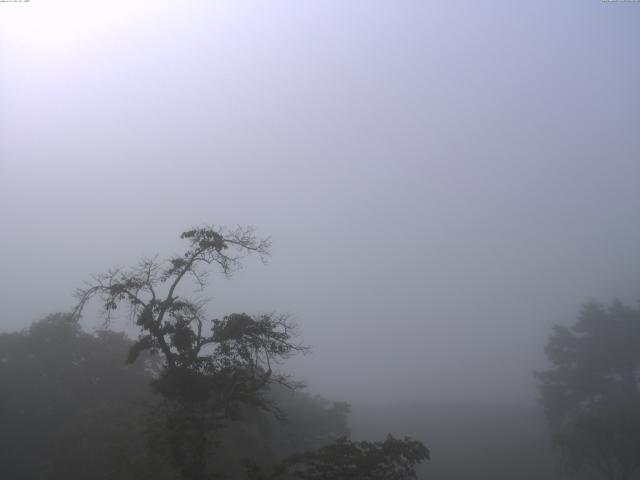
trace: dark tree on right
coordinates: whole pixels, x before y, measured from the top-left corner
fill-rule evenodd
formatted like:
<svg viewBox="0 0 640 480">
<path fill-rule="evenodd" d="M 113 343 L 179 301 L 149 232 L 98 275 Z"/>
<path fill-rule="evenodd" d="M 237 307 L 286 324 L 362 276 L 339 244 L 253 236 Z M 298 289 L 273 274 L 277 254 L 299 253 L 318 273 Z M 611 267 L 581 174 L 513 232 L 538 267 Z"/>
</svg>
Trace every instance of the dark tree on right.
<svg viewBox="0 0 640 480">
<path fill-rule="evenodd" d="M 577 322 L 571 328 L 555 326 L 545 349 L 548 358 L 553 366 L 549 370 L 535 374 L 540 382 L 538 386 L 546 416 L 552 431 L 554 448 L 558 451 L 561 469 L 568 473 L 576 473 L 584 469 L 594 469 L 610 480 L 626 480 L 640 478 L 640 309 L 628 307 L 616 301 L 608 306 L 592 302 L 583 306 Z"/>
</svg>

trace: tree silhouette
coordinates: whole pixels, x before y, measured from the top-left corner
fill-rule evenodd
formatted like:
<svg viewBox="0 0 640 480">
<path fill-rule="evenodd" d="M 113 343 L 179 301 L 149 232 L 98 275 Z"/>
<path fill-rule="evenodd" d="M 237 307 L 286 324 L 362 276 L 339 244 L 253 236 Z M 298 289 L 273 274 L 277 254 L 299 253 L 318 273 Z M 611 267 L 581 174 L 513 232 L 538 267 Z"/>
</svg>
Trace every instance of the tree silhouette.
<svg viewBox="0 0 640 480">
<path fill-rule="evenodd" d="M 85 304 L 93 297 L 99 297 L 103 306 L 106 323 L 110 322 L 112 312 L 122 304 L 128 306 L 131 317 L 141 329 L 140 336 L 130 350 L 126 361 L 133 364 L 142 352 L 159 353 L 162 359 L 161 373 L 153 382 L 153 388 L 167 400 L 164 409 L 167 436 L 173 460 L 186 479 L 197 480 L 211 478 L 207 462 L 209 450 L 213 443 L 212 433 L 221 422 L 239 418 L 242 406 L 252 406 L 280 416 L 279 408 L 266 393 L 270 384 L 276 383 L 292 388 L 298 387 L 299 383 L 273 370 L 273 365 L 294 353 L 307 351 L 307 347 L 295 342 L 296 327 L 286 315 L 237 313 L 209 321 L 204 308 L 206 303 L 178 293 L 190 278 L 198 289 L 206 288 L 210 266 L 218 266 L 223 274 L 229 276 L 240 267 L 242 257 L 254 252 L 263 259 L 269 254 L 270 240 L 256 238 L 252 228 L 238 228 L 234 230 L 206 226 L 183 232 L 181 238 L 189 242 L 185 254 L 160 261 L 157 257 L 144 259 L 136 266 L 127 270 L 115 269 L 93 277 L 86 287 L 77 291 L 78 304 L 74 312 L 75 319 L 79 317 Z"/>
<path fill-rule="evenodd" d="M 274 365 L 296 353 L 308 351 L 308 347 L 296 342 L 296 328 L 287 315 L 233 313 L 220 319 L 209 320 L 205 310 L 206 302 L 198 301 L 183 292 L 190 279 L 199 290 L 206 288 L 210 267 L 217 266 L 224 275 L 229 276 L 240 267 L 242 258 L 254 252 L 263 259 L 269 254 L 270 240 L 256 238 L 253 228 L 238 227 L 234 230 L 206 226 L 185 231 L 181 236 L 189 245 L 183 255 L 161 260 L 156 257 L 144 259 L 131 269 L 114 269 L 93 277 L 87 286 L 76 291 L 78 302 L 72 317 L 77 320 L 87 302 L 96 296 L 101 301 L 107 326 L 115 309 L 122 305 L 128 306 L 131 319 L 140 327 L 140 335 L 127 354 L 127 363 L 135 363 L 141 354 L 160 354 L 160 370 L 152 382 L 153 389 L 165 399 L 155 412 L 164 419 L 163 438 L 169 449 L 173 465 L 186 480 L 205 480 L 214 478 L 220 469 L 211 464 L 215 447 L 220 445 L 230 420 L 248 419 L 257 412 L 266 412 L 282 420 L 282 411 L 268 390 L 273 384 L 296 390 L 301 384 L 274 370 Z M 415 465 L 428 457 L 428 452 L 422 443 L 408 439 L 397 440 L 390 436 L 384 443 L 352 442 L 344 437 L 315 451 L 294 454 L 281 462 L 269 476 L 273 478 L 289 472 L 298 478 L 415 479 Z M 324 428 L 306 426 L 306 430 L 327 436 L 326 440 L 332 440 L 336 431 L 346 431 L 344 421 L 349 410 L 348 404 L 337 403 L 323 413 L 327 423 Z M 261 466 L 251 463 L 247 472 L 257 478 L 262 474 Z M 290 430 L 292 439 L 301 433 Z"/>
<path fill-rule="evenodd" d="M 146 448 L 148 424 L 145 420 L 147 408 L 158 402 L 149 390 L 150 371 L 156 361 L 145 354 L 136 365 L 125 366 L 123 360 L 132 343 L 124 334 L 107 331 L 88 334 L 67 314 L 54 314 L 33 324 L 30 328 L 17 333 L 0 333 L 0 463 L 2 467 L 2 478 L 27 480 L 39 478 L 71 480 L 104 477 L 126 480 L 152 479 L 157 480 L 175 480 L 179 478 L 164 459 L 166 455 L 161 452 L 156 453 Z"/>
<path fill-rule="evenodd" d="M 536 374 L 546 416 L 552 429 L 554 445 L 560 453 L 562 469 L 573 473 L 585 467 L 592 467 L 610 480 L 626 480 L 631 478 L 640 466 L 640 310 L 627 307 L 617 301 L 608 307 L 595 303 L 585 304 L 576 324 L 570 328 L 555 326 L 545 350 L 554 368 Z"/>
<path fill-rule="evenodd" d="M 292 455 L 281 462 L 268 473 L 255 464 L 248 463 L 248 472 L 251 480 L 274 480 L 288 475 L 301 480 L 412 480 L 417 478 L 415 466 L 429 458 L 429 450 L 420 442 L 406 438 L 401 440 L 389 435 L 384 442 L 371 442 L 365 441 L 355 442 L 343 437 L 330 444 L 316 450 Z"/>
</svg>

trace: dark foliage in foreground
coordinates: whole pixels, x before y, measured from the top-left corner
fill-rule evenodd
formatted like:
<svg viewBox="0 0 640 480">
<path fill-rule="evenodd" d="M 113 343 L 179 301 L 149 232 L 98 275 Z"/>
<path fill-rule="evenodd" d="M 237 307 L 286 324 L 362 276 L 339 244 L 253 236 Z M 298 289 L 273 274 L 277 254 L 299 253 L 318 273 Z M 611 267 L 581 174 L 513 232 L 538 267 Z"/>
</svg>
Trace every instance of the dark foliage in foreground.
<svg viewBox="0 0 640 480">
<path fill-rule="evenodd" d="M 56 314 L 36 323 L 29 329 L 18 333 L 0 334 L 0 422 L 0 458 L 3 478 L 17 479 L 84 480 L 88 478 L 175 480 L 183 478 L 180 472 L 172 466 L 169 440 L 163 412 L 173 404 L 152 393 L 148 386 L 159 366 L 157 357 L 144 355 L 133 365 L 125 365 L 123 358 L 134 343 L 123 334 L 107 331 L 88 334 L 68 315 Z M 269 469 L 286 457 L 329 444 L 349 432 L 347 426 L 348 404 L 335 402 L 274 386 L 269 395 L 280 407 L 287 421 L 280 421 L 256 408 L 244 408 L 240 419 L 228 422 L 215 430 L 215 448 L 209 452 L 210 471 L 220 477 L 245 479 L 247 474 L 242 462 L 247 458 Z"/>
<path fill-rule="evenodd" d="M 252 480 L 271 480 L 287 475 L 303 480 L 409 480 L 417 478 L 414 466 L 429 458 L 429 451 L 422 443 L 408 439 L 401 440 L 389 435 L 384 442 L 351 441 L 345 437 L 341 437 L 331 444 L 316 450 L 293 455 L 283 461 L 267 474 L 257 465 L 249 463 L 248 468 L 249 475 Z"/>
</svg>

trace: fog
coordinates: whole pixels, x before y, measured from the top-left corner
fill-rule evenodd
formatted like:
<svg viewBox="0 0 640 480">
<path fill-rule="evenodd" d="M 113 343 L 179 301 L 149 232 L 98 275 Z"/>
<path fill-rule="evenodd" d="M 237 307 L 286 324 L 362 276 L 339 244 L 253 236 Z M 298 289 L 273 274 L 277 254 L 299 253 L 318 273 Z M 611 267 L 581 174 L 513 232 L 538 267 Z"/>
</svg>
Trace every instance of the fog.
<svg viewBox="0 0 640 480">
<path fill-rule="evenodd" d="M 358 405 L 413 404 L 535 405 L 538 397 L 532 372 L 547 367 L 543 349 L 553 324 L 571 325 L 584 301 L 620 299 L 632 305 L 640 296 L 640 135 L 639 4 L 591 1 L 540 2 L 226 1 L 204 2 L 42 2 L 0 3 L 0 240 L 2 331 L 21 329 L 52 312 L 73 308 L 73 291 L 93 274 L 156 253 L 163 257 L 184 251 L 179 233 L 197 224 L 254 225 L 259 235 L 273 238 L 272 254 L 266 266 L 251 257 L 231 280 L 214 274 L 208 291 L 212 317 L 234 312 L 283 312 L 293 314 L 312 353 L 288 361 L 286 369 L 307 382 L 310 391 Z M 91 308 L 81 322 L 90 331 L 101 324 Z M 122 318 L 119 325 L 134 334 L 137 330 Z"/>
</svg>

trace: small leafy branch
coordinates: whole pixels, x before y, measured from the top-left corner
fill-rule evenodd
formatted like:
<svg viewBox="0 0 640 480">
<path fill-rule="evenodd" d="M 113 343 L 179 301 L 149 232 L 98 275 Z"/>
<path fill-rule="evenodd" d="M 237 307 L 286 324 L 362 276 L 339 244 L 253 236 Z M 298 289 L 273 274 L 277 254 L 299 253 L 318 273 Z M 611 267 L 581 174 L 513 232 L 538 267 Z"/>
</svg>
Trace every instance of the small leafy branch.
<svg viewBox="0 0 640 480">
<path fill-rule="evenodd" d="M 428 460 L 430 455 L 429 450 L 420 442 L 408 438 L 398 439 L 389 434 L 384 442 L 352 441 L 345 437 L 339 438 L 333 443 L 316 450 L 293 455 L 284 460 L 267 473 L 259 466 L 250 462 L 245 463 L 250 480 L 274 480 L 278 478 L 290 476 L 297 479 L 306 480 L 348 479 L 359 480 L 415 480 L 417 476 L 415 469 L 416 465 Z"/>
</svg>

